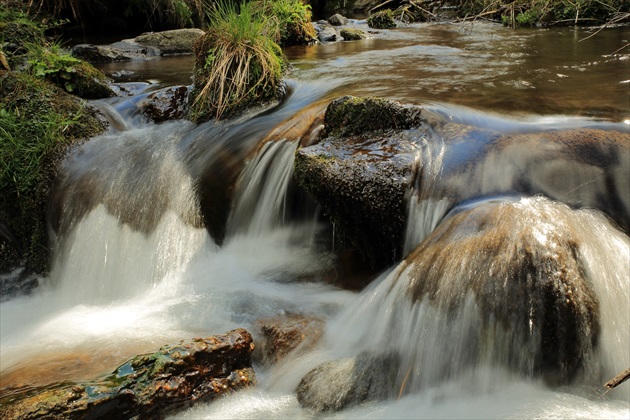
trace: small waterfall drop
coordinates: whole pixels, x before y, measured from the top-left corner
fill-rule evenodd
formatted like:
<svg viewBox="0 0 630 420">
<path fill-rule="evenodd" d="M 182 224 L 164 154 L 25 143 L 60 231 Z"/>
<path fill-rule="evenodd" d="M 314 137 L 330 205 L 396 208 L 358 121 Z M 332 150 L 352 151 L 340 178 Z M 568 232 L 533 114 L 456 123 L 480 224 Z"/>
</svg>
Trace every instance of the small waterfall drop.
<svg viewBox="0 0 630 420">
<path fill-rule="evenodd" d="M 293 163 L 297 142 L 277 141 L 275 142 L 267 142 L 243 171 L 237 183 L 237 191 L 233 210 L 228 221 L 228 235 L 233 235 L 240 232 L 250 235 L 258 236 L 269 232 L 272 228 L 280 226 L 285 222 L 286 210 L 287 190 L 293 174 Z"/>
<path fill-rule="evenodd" d="M 112 135 L 106 135 L 93 139 L 78 150 L 75 159 L 70 161 L 59 189 L 65 200 L 61 211 L 59 223 L 61 234 L 50 280 L 62 289 L 61 295 L 77 302 L 109 302 L 117 298 L 124 298 L 156 285 L 170 273 L 183 270 L 205 239 L 206 233 L 201 227 L 198 205 L 191 178 L 177 152 L 177 143 L 188 128 L 188 124 L 175 123 L 168 127 L 155 128 L 135 129 Z"/>
<path fill-rule="evenodd" d="M 518 211 L 519 218 L 507 217 L 501 221 L 507 231 L 523 231 L 540 249 L 539 261 L 562 270 L 571 270 L 556 252 L 558 245 L 576 247 L 573 266 L 586 280 L 581 289 L 568 283 L 559 283 L 557 304 L 551 301 L 537 303 L 536 281 L 545 290 L 555 271 L 539 278 L 527 277 L 526 295 L 512 295 L 512 286 L 500 283 L 516 275 L 514 263 L 522 258 L 527 268 L 530 249 L 519 250 L 517 242 L 511 243 L 515 250 L 506 252 L 515 260 L 501 269 L 502 260 L 494 257 L 482 242 L 471 247 L 469 252 L 456 253 L 457 246 L 452 248 L 440 239 L 444 229 L 428 237 L 414 254 L 377 280 L 361 294 L 360 298 L 329 324 L 326 334 L 326 347 L 333 357 L 345 357 L 366 352 L 392 353 L 399 355 L 401 362 L 397 375 L 398 389 L 411 393 L 433 387 L 451 379 L 465 382 L 477 392 L 488 392 L 498 388 L 496 369 L 508 369 L 506 379 L 523 374 L 532 379 L 540 346 L 544 346 L 540 333 L 545 334 L 544 317 L 553 316 L 565 299 L 575 301 L 584 325 L 576 324 L 577 337 L 567 334 L 565 341 L 557 341 L 554 353 L 562 354 L 564 347 L 580 361 L 575 367 L 581 373 L 578 380 L 598 384 L 630 364 L 628 322 L 630 310 L 630 284 L 626 281 L 630 267 L 630 240 L 615 228 L 598 211 L 574 210 L 541 197 L 487 206 L 505 206 Z M 460 222 L 445 228 L 455 245 L 466 238 L 477 242 L 475 222 Z M 431 250 L 434 242 L 446 254 L 436 259 Z M 599 317 L 599 327 L 587 325 L 592 316 Z M 521 316 L 521 308 L 529 308 L 529 315 Z M 438 277 L 417 277 L 420 272 Z M 578 296 L 590 292 L 592 297 Z M 507 315 L 508 323 L 500 319 Z M 588 337 L 594 337 L 594 347 Z"/>
<path fill-rule="evenodd" d="M 429 128 L 429 137 L 423 139 L 422 147 L 415 161 L 415 178 L 409 199 L 409 205 L 403 255 L 407 255 L 423 240 L 432 232 L 447 212 L 451 203 L 447 197 L 436 198 L 433 194 L 436 188 L 443 169 L 443 163 L 446 147 L 441 136 Z"/>
</svg>

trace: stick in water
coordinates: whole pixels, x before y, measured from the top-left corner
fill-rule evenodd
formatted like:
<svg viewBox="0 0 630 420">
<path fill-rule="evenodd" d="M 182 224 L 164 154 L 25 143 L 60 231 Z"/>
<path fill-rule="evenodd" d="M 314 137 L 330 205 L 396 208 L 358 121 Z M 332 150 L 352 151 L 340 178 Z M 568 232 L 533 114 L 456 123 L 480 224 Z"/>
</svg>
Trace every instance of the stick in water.
<svg viewBox="0 0 630 420">
<path fill-rule="evenodd" d="M 605 384 L 604 386 L 609 389 L 615 388 L 616 387 L 630 378 L 630 368 L 629 368 L 624 371 L 616 376 Z"/>
</svg>

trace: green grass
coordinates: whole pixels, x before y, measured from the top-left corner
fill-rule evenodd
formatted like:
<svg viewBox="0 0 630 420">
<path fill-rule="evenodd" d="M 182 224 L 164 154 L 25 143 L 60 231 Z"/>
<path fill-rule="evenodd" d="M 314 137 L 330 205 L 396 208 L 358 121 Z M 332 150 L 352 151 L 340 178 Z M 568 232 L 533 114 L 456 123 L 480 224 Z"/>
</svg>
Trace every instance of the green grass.
<svg viewBox="0 0 630 420">
<path fill-rule="evenodd" d="M 198 122 L 204 121 L 213 117 L 218 119 L 226 116 L 230 116 L 250 105 L 276 98 L 285 65 L 281 49 L 275 41 L 279 37 L 278 26 L 266 16 L 257 12 L 252 3 L 243 3 L 239 6 L 220 0 L 211 8 L 207 10 L 209 26 L 206 35 L 196 44 L 195 85 L 191 107 L 191 120 Z"/>
<path fill-rule="evenodd" d="M 254 2 L 257 12 L 275 18 L 280 36 L 279 41 L 280 45 L 288 45 L 307 44 L 315 41 L 316 37 L 316 33 L 311 21 L 311 6 L 305 3 L 301 0 L 258 0 Z"/>
</svg>

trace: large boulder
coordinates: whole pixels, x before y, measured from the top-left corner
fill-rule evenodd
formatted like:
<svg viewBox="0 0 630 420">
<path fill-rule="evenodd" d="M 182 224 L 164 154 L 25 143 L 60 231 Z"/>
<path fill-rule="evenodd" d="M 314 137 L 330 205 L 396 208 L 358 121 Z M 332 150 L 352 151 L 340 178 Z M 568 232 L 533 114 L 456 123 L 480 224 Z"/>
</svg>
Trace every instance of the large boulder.
<svg viewBox="0 0 630 420">
<path fill-rule="evenodd" d="M 162 418 L 167 414 L 201 401 L 208 401 L 222 395 L 253 384 L 256 379 L 249 360 L 254 346 L 250 334 L 241 328 L 224 334 L 163 347 L 157 353 L 137 356 L 122 364 L 110 375 L 92 382 L 60 383 L 40 388 L 27 387 L 23 390 L 12 390 L 0 396 L 0 414 L 3 419 L 33 419 L 38 418 L 61 419 L 108 418 Z"/>
<path fill-rule="evenodd" d="M 407 210 L 404 197 L 412 182 L 412 169 L 419 143 L 427 133 L 421 117 L 420 108 L 406 107 L 394 102 L 376 98 L 359 98 L 345 97 L 331 103 L 326 110 L 324 126 L 325 135 L 318 143 L 298 150 L 295 161 L 295 175 L 297 182 L 314 196 L 334 224 L 337 238 L 345 239 L 348 245 L 362 251 L 364 257 L 372 267 L 381 267 L 401 257 L 401 249 Z M 418 127 L 413 130 L 402 130 L 411 127 Z"/>
<path fill-rule="evenodd" d="M 483 362 L 504 367 L 530 377 L 541 377 L 551 384 L 566 384 L 585 374 L 590 377 L 600 334 L 599 303 L 587 271 L 581 244 L 584 237 L 578 227 L 582 216 L 563 204 L 539 197 L 503 202 L 487 202 L 459 212 L 446 219 L 399 265 L 397 280 L 414 302 L 434 308 L 442 315 L 426 320 L 422 328 L 431 331 L 443 331 L 432 337 L 436 348 L 443 348 L 452 356 L 439 358 L 443 366 L 435 366 L 435 358 L 421 359 L 425 362 L 433 360 L 430 367 L 419 366 L 428 381 L 450 376 L 459 368 L 467 368 Z M 433 326 L 425 323 L 441 319 L 448 324 Z"/>
</svg>

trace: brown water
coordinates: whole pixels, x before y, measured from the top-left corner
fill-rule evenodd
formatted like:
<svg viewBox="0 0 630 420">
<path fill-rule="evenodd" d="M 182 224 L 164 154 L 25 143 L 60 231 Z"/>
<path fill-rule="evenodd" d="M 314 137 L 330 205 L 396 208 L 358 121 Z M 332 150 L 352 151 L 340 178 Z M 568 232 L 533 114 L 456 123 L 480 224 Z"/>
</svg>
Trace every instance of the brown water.
<svg viewBox="0 0 630 420">
<path fill-rule="evenodd" d="M 381 96 L 412 103 L 443 106 L 447 104 L 518 117 L 537 115 L 562 115 L 586 117 L 618 122 L 630 119 L 630 48 L 612 54 L 630 42 L 630 27 L 604 30 L 587 39 L 595 30 L 584 28 L 565 28 L 512 30 L 497 24 L 475 23 L 471 24 L 420 24 L 374 34 L 367 40 L 286 48 L 285 52 L 293 68 L 288 77 L 313 86 L 318 93 L 330 99 L 344 94 Z M 149 61 L 107 64 L 100 67 L 108 74 L 123 69 L 133 71 L 133 75 L 117 79 L 124 81 L 150 80 L 158 86 L 191 83 L 192 57 L 170 57 Z M 364 24 L 355 25 L 368 31 Z"/>
</svg>

